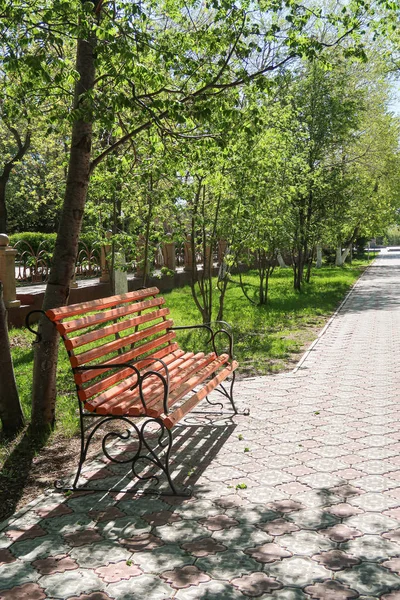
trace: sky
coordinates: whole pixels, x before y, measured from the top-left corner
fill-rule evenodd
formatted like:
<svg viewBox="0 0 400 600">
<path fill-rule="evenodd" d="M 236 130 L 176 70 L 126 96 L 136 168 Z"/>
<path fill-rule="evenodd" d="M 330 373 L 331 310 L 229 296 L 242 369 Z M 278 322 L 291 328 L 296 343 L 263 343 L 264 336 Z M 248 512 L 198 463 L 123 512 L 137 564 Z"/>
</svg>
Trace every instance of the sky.
<svg viewBox="0 0 400 600">
<path fill-rule="evenodd" d="M 400 83 L 399 81 L 395 81 L 392 85 L 393 95 L 393 100 L 389 105 L 389 109 L 394 112 L 397 116 L 400 116 Z"/>
</svg>

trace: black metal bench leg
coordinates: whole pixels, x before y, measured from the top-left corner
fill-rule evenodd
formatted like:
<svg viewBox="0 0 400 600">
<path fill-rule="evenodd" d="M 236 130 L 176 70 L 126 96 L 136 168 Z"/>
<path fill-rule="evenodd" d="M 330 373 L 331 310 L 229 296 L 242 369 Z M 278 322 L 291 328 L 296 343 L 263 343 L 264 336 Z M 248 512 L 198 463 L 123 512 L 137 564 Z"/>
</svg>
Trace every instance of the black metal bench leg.
<svg viewBox="0 0 400 600">
<path fill-rule="evenodd" d="M 105 423 L 116 420 L 125 422 L 134 430 L 138 443 L 137 449 L 133 457 L 126 458 L 122 460 L 110 455 L 107 448 L 107 441 L 111 438 L 116 437 L 120 439 L 127 440 L 131 438 L 131 430 L 127 429 L 125 434 L 120 432 L 107 432 L 103 438 L 102 443 L 103 454 L 112 462 L 118 464 L 130 464 L 133 476 L 139 481 L 155 480 L 159 484 L 159 475 L 153 474 L 141 476 L 137 471 L 139 461 L 150 463 L 165 474 L 171 491 L 170 493 L 152 488 L 143 490 L 143 493 L 161 493 L 165 495 L 177 495 L 188 496 L 191 492 L 177 490 L 170 475 L 170 458 L 173 440 L 171 432 L 159 418 L 147 418 L 144 422 L 137 424 L 127 417 L 123 416 L 105 416 L 91 428 L 90 432 L 85 431 L 82 418 L 81 423 L 81 451 L 77 470 L 72 486 L 63 485 L 59 480 L 55 482 L 56 489 L 64 491 L 90 491 L 136 493 L 142 491 L 136 488 L 132 489 L 119 489 L 115 488 L 107 489 L 96 487 L 90 487 L 86 485 L 78 486 L 83 465 L 86 459 L 89 446 L 95 434 Z M 156 435 L 157 439 L 157 448 L 162 451 L 158 454 L 147 440 L 148 434 L 147 429 L 150 424 L 157 424 L 159 431 Z"/>
</svg>

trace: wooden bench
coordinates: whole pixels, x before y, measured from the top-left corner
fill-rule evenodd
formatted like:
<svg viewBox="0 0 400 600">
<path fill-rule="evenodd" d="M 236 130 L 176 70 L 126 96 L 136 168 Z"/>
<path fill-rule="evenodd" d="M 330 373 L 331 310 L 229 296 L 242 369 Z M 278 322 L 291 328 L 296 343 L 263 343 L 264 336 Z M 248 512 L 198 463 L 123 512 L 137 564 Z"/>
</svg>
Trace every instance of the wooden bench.
<svg viewBox="0 0 400 600">
<path fill-rule="evenodd" d="M 45 314 L 55 325 L 63 340 L 68 353 L 77 390 L 81 428 L 81 450 L 78 469 L 71 489 L 76 490 L 90 442 L 99 427 L 115 419 L 125 421 L 137 435 L 137 451 L 132 460 L 132 473 L 140 479 L 159 478 L 154 475 L 142 477 L 135 470 L 136 462 L 146 456 L 167 478 L 173 494 L 178 493 L 170 475 L 169 462 L 172 443 L 171 428 L 216 388 L 230 401 L 234 413 L 237 413 L 233 398 L 233 386 L 238 363 L 232 358 L 232 336 L 222 325 L 215 330 L 209 325 L 197 325 L 186 327 L 174 327 L 164 300 L 156 286 L 120 295 L 48 310 Z M 207 329 L 212 352 L 188 352 L 181 349 L 177 343 L 175 329 Z M 157 454 L 145 438 L 156 425 L 159 429 Z M 216 336 L 226 336 L 229 352 L 218 354 L 216 347 Z M 92 427 L 85 428 L 86 417 L 99 417 Z M 103 442 L 103 450 L 109 460 L 124 462 L 111 456 Z M 225 387 L 223 383 L 229 376 L 231 385 Z"/>
</svg>

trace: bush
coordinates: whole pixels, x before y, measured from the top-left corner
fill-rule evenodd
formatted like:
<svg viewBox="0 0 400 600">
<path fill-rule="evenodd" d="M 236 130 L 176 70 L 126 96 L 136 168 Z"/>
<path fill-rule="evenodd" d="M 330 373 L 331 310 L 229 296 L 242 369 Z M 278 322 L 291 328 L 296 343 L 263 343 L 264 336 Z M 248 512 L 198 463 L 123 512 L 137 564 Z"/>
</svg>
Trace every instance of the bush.
<svg viewBox="0 0 400 600">
<path fill-rule="evenodd" d="M 10 245 L 14 247 L 17 242 L 23 241 L 30 245 L 35 255 L 38 252 L 39 246 L 51 253 L 53 252 L 56 240 L 57 233 L 22 232 L 10 235 Z M 91 248 L 98 244 L 98 239 L 93 232 L 88 232 L 80 236 L 80 242 Z M 27 249 L 27 247 L 24 243 L 23 250 Z"/>
</svg>

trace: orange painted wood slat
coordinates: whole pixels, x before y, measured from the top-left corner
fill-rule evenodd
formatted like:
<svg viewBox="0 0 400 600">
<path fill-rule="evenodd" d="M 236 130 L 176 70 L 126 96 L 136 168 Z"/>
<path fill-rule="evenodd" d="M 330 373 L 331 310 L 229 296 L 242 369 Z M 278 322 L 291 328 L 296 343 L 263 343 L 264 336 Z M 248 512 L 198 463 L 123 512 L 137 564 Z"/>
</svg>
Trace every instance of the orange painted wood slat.
<svg viewBox="0 0 400 600">
<path fill-rule="evenodd" d="M 125 414 L 127 409 L 132 405 L 139 406 L 138 414 L 144 414 L 144 410 L 140 399 L 139 388 L 122 393 L 118 396 L 106 401 L 105 403 L 98 404 L 98 398 L 96 398 L 90 403 L 96 407 L 98 414 Z M 163 393 L 164 389 L 160 379 L 156 376 L 151 378 L 146 379 L 143 384 L 143 391 L 146 399 L 149 389 L 152 391 L 156 388 L 158 391 L 158 395 Z M 173 361 L 168 367 L 170 377 L 174 375 L 179 367 L 183 364 L 188 362 L 188 359 L 193 358 L 193 353 L 186 353 L 181 357 Z M 163 375 L 166 373 L 160 364 L 160 368 L 155 369 Z M 153 382 L 156 378 L 156 383 Z"/>
<path fill-rule="evenodd" d="M 201 364 L 201 368 L 196 371 L 193 377 L 186 381 L 175 390 L 169 397 L 168 406 L 169 408 L 192 390 L 218 369 L 228 362 L 229 358 L 228 354 L 223 354 L 205 366 Z M 160 411 L 160 406 L 148 409 L 149 416 L 158 417 L 162 414 L 163 410 Z"/>
<path fill-rule="evenodd" d="M 170 386 L 168 404 L 170 406 L 172 394 L 175 390 L 180 390 L 185 383 L 187 381 L 200 371 L 208 366 L 215 358 L 215 354 L 211 353 L 202 359 L 193 361 L 191 365 L 184 372 L 180 373 L 174 379 Z M 146 414 L 149 416 L 155 416 L 162 414 L 164 409 L 163 400 L 163 389 L 161 385 L 153 388 L 151 395 L 147 392 L 145 397 L 146 409 Z M 131 408 L 124 407 L 128 415 L 133 416 L 137 415 L 137 409 L 135 405 Z"/>
<path fill-rule="evenodd" d="M 105 403 L 122 394 L 132 386 L 137 384 L 137 374 L 130 369 L 129 370 L 129 374 L 117 385 L 113 385 L 90 401 L 91 407 L 97 407 Z M 142 373 L 153 370 L 161 372 L 163 374 L 165 373 L 165 369 L 162 363 L 158 361 L 152 365 L 149 358 L 148 362 L 144 360 L 135 364 L 135 366 Z M 163 362 L 167 364 L 172 363 L 180 359 L 173 354 L 163 358 Z M 139 394 L 139 390 L 130 390 L 129 394 Z M 123 369 L 123 371 L 128 371 L 128 369 Z"/>
<path fill-rule="evenodd" d="M 125 368 L 118 371 L 116 370 L 113 375 L 108 376 L 98 382 L 78 391 L 78 395 L 81 401 L 85 401 L 104 390 L 105 390 L 115 383 L 122 381 L 125 377 L 129 377 L 133 372 L 130 368 Z M 177 347 L 171 352 L 171 346 L 167 346 L 161 350 L 155 353 L 149 358 L 159 358 L 167 361 L 169 355 L 176 357 L 180 357 L 186 353 Z M 147 359 L 134 364 L 140 369 L 150 362 Z"/>
<path fill-rule="evenodd" d="M 87 327 L 93 326 L 127 316 L 134 313 L 165 304 L 165 299 L 162 297 L 158 297 L 129 305 L 89 315 L 79 319 L 63 322 L 63 323 L 57 321 L 56 328 L 62 336 Z"/>
<path fill-rule="evenodd" d="M 157 324 L 121 338 L 82 353 L 75 356 L 70 356 L 70 360 L 72 367 L 78 367 L 110 353 L 118 350 L 147 337 L 161 333 L 173 325 L 173 321 L 170 319 Z"/>
<path fill-rule="evenodd" d="M 200 390 L 188 399 L 186 402 L 164 418 L 163 421 L 167 428 L 170 429 L 204 398 L 210 393 L 231 374 L 238 366 L 238 361 L 231 361 L 233 362 L 220 372 Z"/>
<path fill-rule="evenodd" d="M 170 331 L 170 332 L 156 339 L 145 342 L 141 345 L 137 346 L 133 349 L 121 354 L 114 358 L 108 360 L 103 363 L 105 365 L 110 366 L 117 363 L 129 362 L 137 358 L 142 354 L 149 352 L 162 345 L 168 342 L 170 351 L 179 347 L 175 342 L 172 345 L 170 342 L 177 337 L 175 331 Z M 77 385 L 79 386 L 89 381 L 110 370 L 110 369 L 106 367 L 103 369 L 93 369 L 82 371 L 78 371 L 74 373 L 74 378 Z"/>
<path fill-rule="evenodd" d="M 91 301 L 79 303 L 54 309 L 50 309 L 46 311 L 46 316 L 52 321 L 56 321 L 62 319 L 89 312 L 103 309 L 120 304 L 128 302 L 133 302 L 136 300 L 145 298 L 150 296 L 154 296 L 159 293 L 159 289 L 155 287 L 142 290 L 133 291 L 128 293 Z"/>
<path fill-rule="evenodd" d="M 167 316 L 170 312 L 168 308 L 165 308 L 160 310 L 154 311 L 113 324 L 70 339 L 65 339 L 65 347 L 70 350 L 101 339 L 113 334 L 117 333 L 136 326 L 145 323 Z"/>
</svg>

